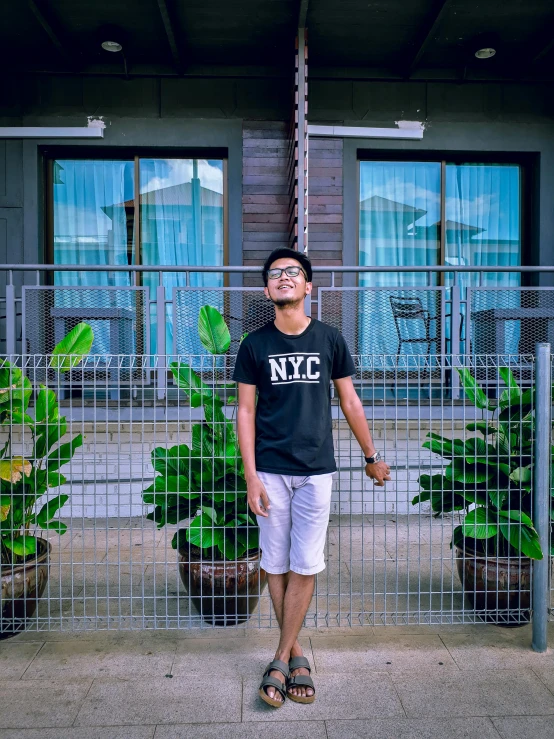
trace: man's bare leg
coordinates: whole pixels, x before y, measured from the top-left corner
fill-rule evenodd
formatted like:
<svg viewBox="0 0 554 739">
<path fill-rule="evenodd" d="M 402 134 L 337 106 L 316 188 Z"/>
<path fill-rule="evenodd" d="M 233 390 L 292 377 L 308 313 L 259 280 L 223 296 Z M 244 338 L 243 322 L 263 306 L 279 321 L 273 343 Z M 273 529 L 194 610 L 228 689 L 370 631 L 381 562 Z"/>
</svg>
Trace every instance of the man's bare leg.
<svg viewBox="0 0 554 739">
<path fill-rule="evenodd" d="M 311 575 L 302 575 L 292 572 L 281 575 L 272 575 L 268 573 L 268 582 L 274 608 L 281 632 L 279 645 L 274 659 L 279 659 L 288 664 L 289 660 L 295 656 L 302 656 L 302 651 L 297 638 L 313 595 L 315 576 Z M 290 690 L 294 695 L 303 696 L 312 696 L 314 691 L 310 688 L 298 687 Z M 267 695 L 279 701 L 279 693 L 269 686 Z M 293 671 L 294 675 L 302 674 L 309 675 L 308 671 L 304 667 Z M 271 675 L 283 680 L 283 675 L 277 671 L 273 671 Z"/>
</svg>

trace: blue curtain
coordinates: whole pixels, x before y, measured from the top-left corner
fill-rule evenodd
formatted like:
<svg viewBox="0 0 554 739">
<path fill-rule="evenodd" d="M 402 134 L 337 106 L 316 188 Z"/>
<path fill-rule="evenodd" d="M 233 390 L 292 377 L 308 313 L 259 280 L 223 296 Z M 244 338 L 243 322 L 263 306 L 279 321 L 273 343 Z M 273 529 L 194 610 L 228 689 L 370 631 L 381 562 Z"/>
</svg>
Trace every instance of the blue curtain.
<svg viewBox="0 0 554 739">
<path fill-rule="evenodd" d="M 437 265 L 440 252 L 440 164 L 432 162 L 376 162 L 362 161 L 360 165 L 360 218 L 359 225 L 360 265 L 387 266 Z M 368 288 L 390 287 L 399 289 L 387 291 L 379 290 L 365 292 L 359 303 L 359 351 L 363 354 L 397 354 L 399 337 L 420 338 L 425 335 L 425 325 L 421 319 L 395 321 L 390 297 L 407 300 L 419 298 L 423 310 L 430 310 L 435 301 L 432 293 L 407 289 L 427 285 L 426 275 L 415 273 L 390 273 L 366 273 L 361 275 L 360 286 Z M 416 354 L 429 353 L 428 347 L 423 343 L 402 344 L 401 350 Z"/>
<path fill-rule="evenodd" d="M 133 200 L 134 162 L 128 161 L 77 160 L 55 160 L 53 164 L 54 264 L 105 265 L 126 265 L 134 262 Z M 93 290 L 55 290 L 54 304 L 56 308 L 69 308 L 86 318 L 88 308 L 133 308 L 133 296 L 126 290 L 100 290 L 101 287 L 128 287 L 130 283 L 129 273 L 77 272 L 55 272 L 54 285 L 66 287 L 97 288 Z M 106 321 L 89 320 L 96 336 L 91 353 L 103 355 L 110 352 L 109 327 Z"/>
<path fill-rule="evenodd" d="M 53 163 L 54 237 L 54 259 L 56 264 L 105 265 L 132 265 L 138 262 L 147 265 L 224 265 L 223 160 L 173 159 L 140 159 L 138 174 L 133 161 L 57 160 Z M 103 287 L 127 287 L 131 285 L 129 273 L 56 272 L 54 285 L 92 288 L 85 291 L 55 291 L 55 306 L 84 312 L 88 306 L 135 309 L 134 297 L 130 291 L 97 289 Z M 110 353 L 108 321 L 92 321 L 95 337 L 93 352 L 100 354 Z M 221 287 L 224 281 L 221 274 L 193 273 L 188 285 L 200 287 Z M 135 177 L 139 177 L 140 197 L 141 253 L 135 258 L 136 222 L 134 191 Z M 172 297 L 172 288 L 186 285 L 184 273 L 165 273 L 163 280 L 168 302 Z M 172 351 L 175 326 L 171 306 L 166 306 L 166 352 Z M 154 310 L 148 319 L 151 325 L 151 344 L 144 351 L 158 353 Z M 144 273 L 143 284 L 150 288 L 150 298 L 155 300 L 158 275 Z M 198 341 L 197 351 L 204 352 Z"/>
<path fill-rule="evenodd" d="M 223 162 L 219 160 L 163 159 L 140 159 L 141 237 L 142 263 L 150 265 L 223 265 L 224 225 L 223 200 Z M 219 287 L 223 285 L 222 273 L 191 273 L 189 285 L 195 287 Z M 163 279 L 167 299 L 171 301 L 173 288 L 185 286 L 186 278 L 185 273 L 165 273 Z M 173 305 L 168 305 L 166 327 L 166 353 L 172 353 L 175 333 L 180 327 L 173 318 Z M 144 284 L 150 285 L 152 298 L 158 283 L 157 275 L 145 275 Z M 152 316 L 151 342 L 152 353 L 156 353 L 154 316 Z M 198 340 L 194 350 L 200 354 L 205 352 Z"/>
<path fill-rule="evenodd" d="M 446 234 L 445 257 L 446 264 L 480 266 L 519 266 L 521 262 L 521 206 L 520 166 L 507 164 L 446 164 Z M 520 291 L 487 290 L 482 288 L 512 288 L 521 285 L 519 273 L 484 272 L 481 284 L 477 273 L 460 274 L 459 279 L 461 291 L 464 328 L 461 352 L 483 351 L 482 347 L 470 344 L 471 320 L 467 320 L 468 309 L 471 314 L 494 307 L 515 308 L 520 306 Z M 505 347 L 493 347 L 492 342 L 486 349 L 516 354 L 518 350 L 520 334 L 520 321 L 507 321 L 505 327 Z M 470 305 L 466 307 L 467 289 L 480 286 L 473 294 Z M 451 275 L 447 275 L 446 284 L 451 284 Z"/>
<path fill-rule="evenodd" d="M 362 161 L 360 165 L 360 184 L 359 257 L 361 265 L 387 266 L 436 265 L 440 263 L 441 177 L 439 162 L 378 162 Z M 508 164 L 447 164 L 445 191 L 445 264 L 454 266 L 519 265 L 521 261 L 520 216 L 521 204 L 520 167 Z M 421 338 L 424 327 L 420 320 L 395 321 L 390 298 L 419 298 L 423 309 L 438 317 L 436 296 L 430 291 L 416 290 L 426 284 L 426 275 L 414 273 L 365 273 L 359 284 L 367 288 L 386 286 L 397 289 L 384 294 L 376 290 L 364 295 L 359 304 L 359 352 L 371 354 L 396 353 L 400 338 Z M 484 276 L 482 287 L 508 288 L 520 285 L 519 274 L 489 273 Z M 497 305 L 500 292 L 475 292 L 470 311 L 483 310 Z M 506 327 L 506 351 L 517 351 L 520 325 L 515 321 Z M 405 342 L 400 345 L 401 354 L 421 354 L 429 351 L 424 342 Z M 461 275 L 462 301 L 466 298 L 467 288 L 478 286 L 479 274 Z M 520 299 L 518 291 L 503 294 L 502 307 L 517 307 Z M 438 321 L 430 324 L 430 335 L 438 331 Z M 475 350 L 466 341 L 461 348 L 461 352 Z M 444 285 L 452 285 L 452 274 L 446 274 Z M 448 341 L 450 328 L 447 321 L 445 328 Z M 440 351 L 436 344 L 430 352 Z"/>
</svg>

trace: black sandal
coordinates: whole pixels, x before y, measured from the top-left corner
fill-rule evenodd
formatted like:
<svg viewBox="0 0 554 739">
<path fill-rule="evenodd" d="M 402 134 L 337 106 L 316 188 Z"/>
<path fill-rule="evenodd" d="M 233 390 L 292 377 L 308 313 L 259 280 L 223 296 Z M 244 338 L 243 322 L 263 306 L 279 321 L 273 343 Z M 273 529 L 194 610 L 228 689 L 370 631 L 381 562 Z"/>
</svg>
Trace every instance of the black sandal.
<svg viewBox="0 0 554 739">
<path fill-rule="evenodd" d="M 275 659 L 266 667 L 259 689 L 259 694 L 263 701 L 269 705 L 276 708 L 281 707 L 284 703 L 287 696 L 286 691 L 287 683 L 289 676 L 289 669 L 286 663 L 279 660 Z M 281 701 L 270 697 L 265 690 L 269 687 L 273 687 L 279 692 L 282 697 Z M 285 682 L 281 682 L 278 678 L 272 676 L 268 673 L 275 670 L 281 672 L 285 677 Z"/>
<path fill-rule="evenodd" d="M 315 700 L 315 687 L 311 676 L 299 675 L 290 678 L 290 673 L 299 668 L 306 668 L 311 674 L 311 668 L 308 660 L 303 656 L 298 656 L 291 659 L 288 666 L 289 672 L 289 676 L 287 680 L 287 696 L 292 701 L 304 704 L 312 704 Z M 297 696 L 288 692 L 292 687 L 299 687 L 310 688 L 314 691 L 312 696 Z"/>
</svg>

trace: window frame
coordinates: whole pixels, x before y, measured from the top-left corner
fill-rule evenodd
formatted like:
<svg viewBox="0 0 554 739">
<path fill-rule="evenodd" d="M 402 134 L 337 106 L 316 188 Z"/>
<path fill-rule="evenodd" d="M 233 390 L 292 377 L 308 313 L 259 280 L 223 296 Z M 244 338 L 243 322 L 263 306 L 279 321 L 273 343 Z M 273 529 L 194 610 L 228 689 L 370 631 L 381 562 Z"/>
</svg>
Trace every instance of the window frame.
<svg viewBox="0 0 554 739">
<path fill-rule="evenodd" d="M 136 243 L 134 264 L 129 267 L 140 266 L 142 257 L 141 245 L 140 208 L 135 207 L 140 188 L 139 163 L 140 159 L 221 159 L 223 164 L 223 267 L 229 266 L 229 198 L 228 165 L 229 153 L 227 148 L 181 148 L 177 149 L 134 147 L 128 152 L 119 148 L 105 147 L 92 149 L 87 147 L 53 147 L 43 150 L 44 178 L 45 245 L 44 253 L 45 263 L 54 265 L 54 208 L 53 185 L 53 163 L 59 159 L 124 161 L 135 162 L 134 179 L 135 222 Z M 135 285 L 142 285 L 142 272 L 135 272 Z M 228 273 L 224 273 L 224 286 L 228 285 L 229 277 Z M 53 280 L 53 273 L 47 276 Z"/>
<path fill-rule="evenodd" d="M 531 215 L 534 201 L 532 184 L 534 180 L 533 173 L 536 161 L 536 155 L 516 152 L 441 151 L 386 150 L 357 148 L 356 153 L 356 210 L 357 214 L 355 235 L 356 241 L 355 265 L 360 266 L 359 198 L 360 188 L 360 164 L 365 161 L 383 161 L 428 162 L 441 164 L 441 218 L 439 251 L 440 257 L 440 265 L 444 265 L 445 250 L 446 164 L 512 164 L 520 167 L 521 176 L 520 181 L 521 190 L 520 201 L 520 266 L 538 263 L 538 255 L 533 246 L 533 235 Z M 533 275 L 529 273 L 522 273 L 522 287 L 530 283 Z M 438 284 L 444 284 L 444 273 L 440 273 Z"/>
</svg>

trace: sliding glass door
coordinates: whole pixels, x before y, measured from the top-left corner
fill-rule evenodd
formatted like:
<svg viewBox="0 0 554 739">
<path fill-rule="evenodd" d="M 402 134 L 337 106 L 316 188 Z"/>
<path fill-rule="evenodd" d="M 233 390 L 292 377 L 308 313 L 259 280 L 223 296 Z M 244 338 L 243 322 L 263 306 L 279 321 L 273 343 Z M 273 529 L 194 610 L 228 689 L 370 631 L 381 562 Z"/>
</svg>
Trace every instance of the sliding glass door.
<svg viewBox="0 0 554 739">
<path fill-rule="evenodd" d="M 225 262 L 224 195 L 224 159 L 152 158 L 138 156 L 131 159 L 111 160 L 89 159 L 55 159 L 50 162 L 51 240 L 51 258 L 55 264 L 95 265 L 223 266 Z M 54 285 L 86 288 L 147 286 L 151 300 L 155 299 L 158 274 L 145 273 L 135 278 L 131 273 L 90 272 L 80 271 L 55 273 Z M 94 301 L 96 308 L 130 308 L 131 291 L 117 291 L 59 291 L 55 298 L 70 307 L 84 309 L 86 301 Z M 188 284 L 194 286 L 223 286 L 222 273 L 193 273 Z M 186 285 L 186 274 L 168 272 L 163 275 L 167 301 L 171 300 L 173 287 Z M 108 328 L 99 321 L 95 351 L 109 351 Z M 146 319 L 151 322 L 151 346 L 136 346 L 136 351 L 157 352 L 154 310 Z M 167 351 L 171 353 L 175 328 L 168 301 L 166 343 Z"/>
<path fill-rule="evenodd" d="M 514 164 L 442 161 L 360 161 L 359 215 L 359 264 L 390 267 L 450 265 L 456 266 L 517 266 L 521 264 L 521 167 Z M 416 354 L 437 352 L 442 324 L 447 343 L 450 336 L 450 323 L 437 313 L 437 291 L 421 289 L 435 285 L 447 288 L 454 282 L 452 272 L 433 278 L 429 286 L 425 273 L 392 271 L 361 274 L 360 286 L 371 288 L 388 287 L 399 288 L 395 293 L 369 290 L 360 305 L 360 351 L 370 353 L 397 353 Z M 499 272 L 485 274 L 482 286 L 506 287 L 519 285 L 519 275 Z M 477 272 L 460 276 L 463 301 L 469 286 L 476 286 L 480 278 Z M 479 308 L 487 308 L 491 292 L 483 294 Z M 380 331 L 371 330 L 378 322 Z M 459 319 L 463 327 L 463 312 Z"/>
</svg>

